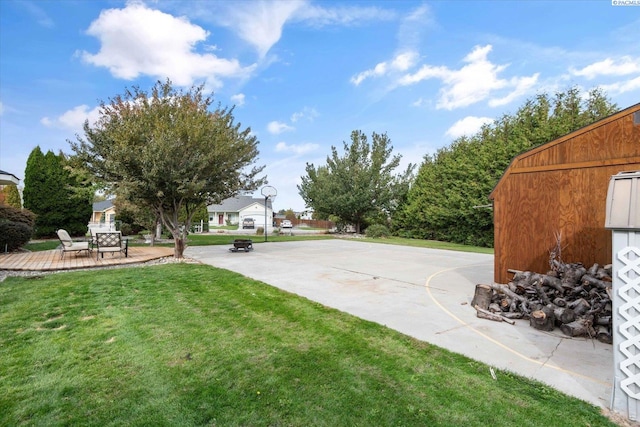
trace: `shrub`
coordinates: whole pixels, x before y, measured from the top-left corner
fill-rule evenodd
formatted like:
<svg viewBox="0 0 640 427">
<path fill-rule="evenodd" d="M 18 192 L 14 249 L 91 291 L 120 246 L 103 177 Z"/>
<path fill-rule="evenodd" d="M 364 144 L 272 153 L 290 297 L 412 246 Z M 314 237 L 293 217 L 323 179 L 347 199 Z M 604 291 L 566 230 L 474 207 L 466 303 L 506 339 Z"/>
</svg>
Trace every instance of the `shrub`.
<svg viewBox="0 0 640 427">
<path fill-rule="evenodd" d="M 120 226 L 120 230 L 123 236 L 129 236 L 133 234 L 138 234 L 133 231 L 133 228 L 131 224 L 123 222 Z"/>
<path fill-rule="evenodd" d="M 0 219 L 0 247 L 3 251 L 5 250 L 12 251 L 20 248 L 29 242 L 33 231 L 32 227 L 24 223 L 11 221 L 4 219 Z"/>
<path fill-rule="evenodd" d="M 30 227 L 33 227 L 35 223 L 35 219 L 36 215 L 28 209 L 19 209 L 8 205 L 0 204 L 0 219 L 5 219 L 12 222 L 16 222 L 25 224 Z"/>
<path fill-rule="evenodd" d="M 390 236 L 390 232 L 386 226 L 381 224 L 374 224 L 366 228 L 365 233 L 366 237 L 373 238 L 389 237 Z"/>
<path fill-rule="evenodd" d="M 256 235 L 263 235 L 264 233 L 264 228 L 262 227 L 258 227 L 256 230 Z"/>
</svg>

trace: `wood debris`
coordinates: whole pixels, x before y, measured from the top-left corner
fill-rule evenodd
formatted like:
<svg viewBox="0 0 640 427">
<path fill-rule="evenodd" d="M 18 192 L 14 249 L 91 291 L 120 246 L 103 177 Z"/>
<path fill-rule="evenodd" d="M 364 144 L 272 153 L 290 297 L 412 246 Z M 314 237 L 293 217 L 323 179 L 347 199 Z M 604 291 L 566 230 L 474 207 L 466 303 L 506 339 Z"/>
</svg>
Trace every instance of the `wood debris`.
<svg viewBox="0 0 640 427">
<path fill-rule="evenodd" d="M 532 327 L 549 332 L 557 327 L 566 335 L 571 337 L 584 336 L 595 338 L 604 343 L 612 344 L 612 305 L 611 298 L 612 266 L 595 264 L 589 268 L 585 268 L 581 263 L 565 263 L 558 259 L 550 260 L 551 270 L 544 274 L 527 271 L 509 270 L 515 275 L 509 284 L 477 284 L 471 307 L 476 308 L 478 317 L 489 318 L 493 320 L 526 318 Z"/>
</svg>

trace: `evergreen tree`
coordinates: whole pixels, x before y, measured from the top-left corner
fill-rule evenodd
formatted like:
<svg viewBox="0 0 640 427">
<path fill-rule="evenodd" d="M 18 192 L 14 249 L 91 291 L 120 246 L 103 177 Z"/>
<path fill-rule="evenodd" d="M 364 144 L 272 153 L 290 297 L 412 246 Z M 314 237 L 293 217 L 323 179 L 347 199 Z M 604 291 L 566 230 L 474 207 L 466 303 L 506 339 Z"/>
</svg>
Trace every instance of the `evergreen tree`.
<svg viewBox="0 0 640 427">
<path fill-rule="evenodd" d="M 552 98 L 544 93 L 526 101 L 514 114 L 503 116 L 470 137 L 464 136 L 456 139 L 448 146 L 440 149 L 432 156 L 427 155 L 419 169 L 416 179 L 407 196 L 406 202 L 394 217 L 395 232 L 409 237 L 426 238 L 483 246 L 493 246 L 493 219 L 488 197 L 514 157 L 521 153 L 546 143 L 614 113 L 617 109 L 600 89 L 591 90 L 585 98 L 577 88 L 571 88 L 566 91 L 557 93 Z"/>
<path fill-rule="evenodd" d="M 22 204 L 18 188 L 15 184 L 12 184 L 5 186 L 3 191 L 5 194 L 5 198 L 4 202 L 6 205 L 14 207 L 20 209 L 22 208 Z"/>
<path fill-rule="evenodd" d="M 54 237 L 57 229 L 64 228 L 72 235 L 84 235 L 87 230 L 87 225 L 92 213 L 91 201 L 88 197 L 88 192 L 79 192 L 75 190 L 80 184 L 64 166 L 65 162 L 64 154 L 57 155 L 50 151 L 44 155 L 38 146 L 29 155 L 25 172 L 24 206 L 37 215 L 34 230 L 35 237 Z"/>
</svg>

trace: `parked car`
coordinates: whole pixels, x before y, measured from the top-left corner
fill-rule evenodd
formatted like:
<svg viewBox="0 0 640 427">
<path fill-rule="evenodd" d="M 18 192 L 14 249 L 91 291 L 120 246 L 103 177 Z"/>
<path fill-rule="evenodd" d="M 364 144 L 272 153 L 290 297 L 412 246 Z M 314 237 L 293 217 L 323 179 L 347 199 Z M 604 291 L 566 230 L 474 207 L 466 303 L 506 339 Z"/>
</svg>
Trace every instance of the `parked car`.
<svg viewBox="0 0 640 427">
<path fill-rule="evenodd" d="M 281 224 L 281 228 L 293 228 L 292 222 L 289 220 L 288 220 L 284 219 L 286 220 L 282 220 Z"/>
<path fill-rule="evenodd" d="M 243 219 L 242 226 L 243 229 L 253 229 L 255 225 L 254 219 L 248 217 Z"/>
</svg>

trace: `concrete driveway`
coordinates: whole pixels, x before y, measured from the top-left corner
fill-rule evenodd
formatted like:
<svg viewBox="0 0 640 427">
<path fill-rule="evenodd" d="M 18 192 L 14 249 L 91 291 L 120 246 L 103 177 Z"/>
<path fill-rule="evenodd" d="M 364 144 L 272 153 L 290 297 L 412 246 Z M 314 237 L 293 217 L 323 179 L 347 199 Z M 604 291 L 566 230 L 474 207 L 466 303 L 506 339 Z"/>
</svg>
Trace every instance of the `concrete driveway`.
<svg viewBox="0 0 640 427">
<path fill-rule="evenodd" d="M 488 255 L 368 243 L 355 240 L 331 240 L 257 244 L 252 252 L 231 253 L 226 246 L 189 247 L 184 255 L 214 266 L 231 270 L 325 305 L 386 326 L 408 335 L 486 363 L 495 368 L 498 382 L 503 369 L 541 381 L 562 391 L 601 407 L 610 407 L 613 367 L 612 346 L 591 339 L 566 337 L 558 330 L 553 333 L 535 331 L 525 320 L 517 321 L 515 326 L 477 318 L 470 304 L 476 284 L 493 282 L 493 255 Z M 487 369 L 487 381 L 493 380 Z"/>
</svg>

